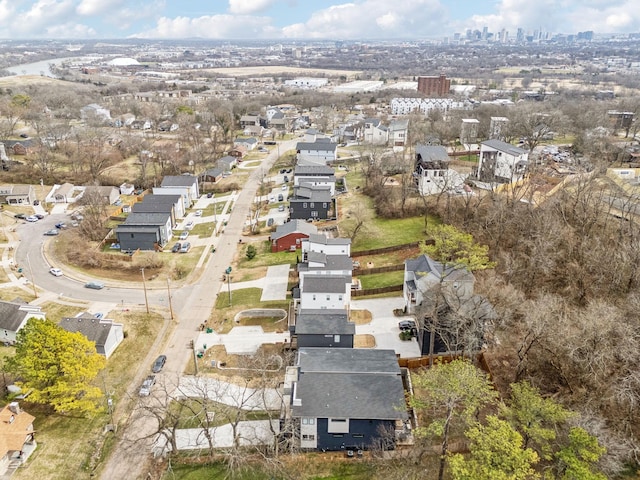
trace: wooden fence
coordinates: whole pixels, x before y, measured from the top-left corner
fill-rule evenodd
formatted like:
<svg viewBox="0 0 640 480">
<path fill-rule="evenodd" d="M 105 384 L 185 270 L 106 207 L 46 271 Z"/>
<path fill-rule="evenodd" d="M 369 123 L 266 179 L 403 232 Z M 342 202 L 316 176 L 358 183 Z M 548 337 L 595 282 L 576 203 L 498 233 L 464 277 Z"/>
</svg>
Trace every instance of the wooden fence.
<svg viewBox="0 0 640 480">
<path fill-rule="evenodd" d="M 369 275 L 374 274 L 405 270 L 403 269 L 405 268 L 404 264 L 399 264 L 397 265 L 393 265 L 381 267 L 376 267 L 363 269 L 361 268 L 354 269 L 354 275 L 358 276 Z"/>
<path fill-rule="evenodd" d="M 427 354 L 426 356 L 414 358 L 398 358 L 398 363 L 401 368 L 417 369 L 418 368 L 429 366 L 430 358 Z M 489 375 L 491 381 L 493 378 L 492 373 L 483 352 L 479 352 L 476 357 L 476 361 L 478 366 Z M 434 355 L 434 362 L 447 363 L 462 357 L 459 355 L 451 354 Z"/>
<path fill-rule="evenodd" d="M 384 293 L 402 291 L 403 289 L 403 285 L 394 285 L 392 286 L 384 287 L 362 290 L 354 290 L 350 293 L 352 297 L 358 297 L 372 295 L 380 294 Z"/>
</svg>

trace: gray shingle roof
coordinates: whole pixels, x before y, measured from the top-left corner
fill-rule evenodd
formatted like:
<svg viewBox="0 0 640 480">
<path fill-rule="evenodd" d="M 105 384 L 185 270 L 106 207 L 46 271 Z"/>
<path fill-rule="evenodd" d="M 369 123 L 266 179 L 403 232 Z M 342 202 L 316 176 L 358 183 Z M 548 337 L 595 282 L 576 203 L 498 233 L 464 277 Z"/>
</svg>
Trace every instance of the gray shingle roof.
<svg viewBox="0 0 640 480">
<path fill-rule="evenodd" d="M 72 318 L 63 318 L 59 324 L 60 327 L 70 332 L 80 332 L 91 341 L 95 342 L 96 346 L 104 346 L 107 340 L 113 324 L 111 320 L 104 320 L 97 319 L 90 314 L 86 313 L 78 317 Z"/>
<path fill-rule="evenodd" d="M 312 275 L 311 275 L 305 277 L 303 291 L 305 293 L 345 293 L 346 289 L 346 284 L 351 282 L 351 278 L 343 276 Z"/>
<path fill-rule="evenodd" d="M 10 331 L 15 332 L 24 320 L 26 315 L 27 315 L 25 311 L 20 310 L 21 305 L 16 303 L 6 302 L 0 302 L 0 328 Z"/>
<path fill-rule="evenodd" d="M 353 270 L 353 260 L 347 255 L 328 255 L 324 253 L 311 251 L 307 255 L 307 262 L 300 263 L 298 267 L 298 271 L 321 270 Z M 309 263 L 321 263 L 323 266 L 309 266 Z"/>
<path fill-rule="evenodd" d="M 294 188 L 294 196 L 289 201 L 299 201 L 322 202 L 331 202 L 331 194 L 329 186 L 316 186 L 305 184 L 306 185 L 301 185 Z"/>
<path fill-rule="evenodd" d="M 161 187 L 173 187 L 177 186 L 182 187 L 189 187 L 197 183 L 197 177 L 190 175 L 177 175 L 175 176 L 165 176 L 162 181 Z"/>
<path fill-rule="evenodd" d="M 171 213 L 174 203 L 165 202 L 145 201 L 135 203 L 132 208 L 132 213 Z"/>
<path fill-rule="evenodd" d="M 323 141 L 317 141 L 315 142 L 299 142 L 296 147 L 297 150 L 320 151 L 328 151 L 335 152 L 337 148 L 337 144 L 331 142 Z"/>
<path fill-rule="evenodd" d="M 329 166 L 323 165 L 297 165 L 294 170 L 294 176 L 331 176 L 335 174 L 335 170 Z"/>
<path fill-rule="evenodd" d="M 307 235 L 317 233 L 317 227 L 314 225 L 304 221 L 300 220 L 293 220 L 278 226 L 277 226 L 275 232 L 271 234 L 271 240 L 277 240 L 285 236 L 295 232 L 299 232 Z"/>
<path fill-rule="evenodd" d="M 296 390 L 296 397 L 302 401 L 300 406 L 293 405 L 293 415 L 321 418 L 386 419 L 403 419 L 407 417 L 404 390 L 395 351 L 389 350 L 316 348 L 301 348 L 298 353 L 299 379 Z"/>
<path fill-rule="evenodd" d="M 424 145 L 418 144 L 415 149 L 416 153 L 416 157 L 420 157 L 422 161 L 426 162 L 445 161 L 449 161 L 449 157 L 447 151 L 443 146 L 431 145 Z"/>
<path fill-rule="evenodd" d="M 454 265 L 446 265 L 431 258 L 425 254 L 423 254 L 416 258 L 405 260 L 405 270 L 413 272 L 418 279 L 431 272 L 436 278 L 446 277 L 447 281 L 463 278 L 469 276 L 473 277 L 472 273 L 467 270 L 466 268 Z"/>
<path fill-rule="evenodd" d="M 495 139 L 491 139 L 481 142 L 481 145 L 485 145 L 496 150 L 504 152 L 514 156 L 519 156 L 528 152 L 522 149 L 508 143 Z"/>
<path fill-rule="evenodd" d="M 316 244 L 329 245 L 351 245 L 351 238 L 330 238 L 325 235 L 327 234 L 319 233 L 310 235 L 309 236 L 309 241 Z"/>
<path fill-rule="evenodd" d="M 148 194 L 143 197 L 143 202 L 170 203 L 176 203 L 181 202 L 182 199 L 181 195 L 175 194 L 164 195 L 158 194 Z"/>
<path fill-rule="evenodd" d="M 131 212 L 125 221 L 124 225 L 165 225 L 170 217 L 170 214 L 167 212 Z"/>
<path fill-rule="evenodd" d="M 348 321 L 348 315 L 346 310 L 334 309 L 306 309 L 299 312 L 296 318 L 295 330 L 296 334 L 322 334 L 355 335 L 355 324 Z"/>
</svg>

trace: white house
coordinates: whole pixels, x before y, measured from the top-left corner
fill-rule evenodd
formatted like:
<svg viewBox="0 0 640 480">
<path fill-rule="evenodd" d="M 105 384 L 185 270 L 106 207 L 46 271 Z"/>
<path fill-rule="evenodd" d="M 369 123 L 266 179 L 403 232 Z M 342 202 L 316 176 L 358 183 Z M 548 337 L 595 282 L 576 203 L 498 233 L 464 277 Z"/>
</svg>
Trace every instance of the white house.
<svg viewBox="0 0 640 480">
<path fill-rule="evenodd" d="M 380 119 L 374 118 L 369 118 L 364 120 L 364 142 L 369 144 L 378 145 L 386 145 L 388 141 L 389 137 L 389 133 L 388 128 L 381 123 Z"/>
<path fill-rule="evenodd" d="M 22 329 L 30 318 L 45 320 L 45 314 L 39 306 L 9 302 L 0 301 L 0 341 L 5 344 L 14 344 L 16 341 L 16 335 L 18 331 Z"/>
<path fill-rule="evenodd" d="M 492 139 L 481 142 L 478 169 L 478 176 L 481 181 L 487 182 L 510 183 L 520 180 L 524 177 L 528 164 L 528 152 L 522 149 L 505 142 L 496 139 Z"/>
<path fill-rule="evenodd" d="M 185 208 L 187 208 L 194 202 L 198 200 L 199 196 L 199 187 L 197 177 L 192 175 L 178 175 L 174 176 L 165 176 L 162 181 L 161 186 L 153 188 L 153 193 L 157 195 L 173 195 L 177 194 L 183 197 Z"/>
<path fill-rule="evenodd" d="M 293 178 L 294 182 L 294 188 L 304 184 L 323 187 L 329 187 L 329 189 L 331 196 L 335 196 L 335 187 L 336 179 L 334 169 L 325 165 L 297 165 L 294 170 L 294 174 Z"/>
<path fill-rule="evenodd" d="M 298 164 L 303 165 L 324 165 L 333 162 L 337 159 L 337 144 L 332 142 L 327 138 L 320 138 L 313 142 L 299 142 L 296 147 Z"/>
<path fill-rule="evenodd" d="M 453 190 L 456 188 L 461 187 L 464 182 L 464 177 L 454 170 L 449 168 L 449 157 L 445 148 L 438 145 L 424 145 L 418 144 L 415 149 L 415 166 L 414 175 L 419 191 L 421 195 L 430 195 L 439 194 L 447 190 Z"/>
<path fill-rule="evenodd" d="M 408 135 L 408 119 L 399 119 L 391 121 L 388 127 L 388 140 L 393 149 L 394 152 L 400 152 L 404 151 Z"/>
<path fill-rule="evenodd" d="M 259 143 L 257 139 L 253 137 L 250 137 L 246 138 L 236 138 L 233 143 L 234 147 L 243 147 L 247 149 L 247 151 L 250 151 L 255 149 Z"/>
<path fill-rule="evenodd" d="M 89 340 L 95 343 L 97 353 L 103 355 L 108 359 L 117 347 L 124 339 L 123 324 L 117 323 L 107 319 L 99 319 L 88 313 L 85 313 L 73 318 L 63 318 L 58 326 L 70 332 L 80 332 Z"/>
<path fill-rule="evenodd" d="M 302 240 L 301 249 L 303 253 L 303 256 L 310 252 L 315 252 L 324 253 L 328 255 L 345 255 L 350 256 L 351 239 L 347 238 L 329 238 L 323 233 L 318 234 L 310 234 L 308 238 Z"/>
<path fill-rule="evenodd" d="M 351 278 L 353 269 L 353 261 L 348 255 L 329 255 L 317 252 L 309 252 L 306 256 L 306 261 L 299 263 L 297 267 L 299 278 L 299 288 L 304 291 L 305 287 L 305 279 L 309 276 L 327 276 Z"/>
<path fill-rule="evenodd" d="M 351 292 L 351 276 L 310 275 L 305 278 L 304 287 L 300 289 L 300 308 L 305 309 L 348 309 L 350 304 Z"/>
</svg>

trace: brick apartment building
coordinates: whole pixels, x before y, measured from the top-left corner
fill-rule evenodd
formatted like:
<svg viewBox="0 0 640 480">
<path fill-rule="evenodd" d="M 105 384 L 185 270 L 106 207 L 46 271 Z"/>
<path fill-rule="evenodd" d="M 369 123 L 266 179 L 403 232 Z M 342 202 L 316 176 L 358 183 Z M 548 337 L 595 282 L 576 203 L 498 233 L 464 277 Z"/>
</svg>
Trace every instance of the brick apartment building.
<svg viewBox="0 0 640 480">
<path fill-rule="evenodd" d="M 418 85 L 417 90 L 427 96 L 432 97 L 443 97 L 448 95 L 449 93 L 451 81 L 443 74 L 436 76 L 422 76 L 418 77 Z"/>
</svg>

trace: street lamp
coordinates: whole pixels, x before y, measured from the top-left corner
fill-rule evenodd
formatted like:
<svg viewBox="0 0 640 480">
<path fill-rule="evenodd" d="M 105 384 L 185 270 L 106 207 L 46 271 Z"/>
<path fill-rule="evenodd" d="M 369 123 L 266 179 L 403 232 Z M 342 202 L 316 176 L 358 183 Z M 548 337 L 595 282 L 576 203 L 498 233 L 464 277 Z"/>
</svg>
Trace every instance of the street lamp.
<svg viewBox="0 0 640 480">
<path fill-rule="evenodd" d="M 170 281 L 168 277 L 167 280 L 168 300 L 170 312 L 170 317 L 173 321 L 174 318 L 174 315 L 172 306 L 172 302 L 170 286 Z"/>
<path fill-rule="evenodd" d="M 231 292 L 230 283 L 231 276 L 230 276 L 232 269 L 232 268 L 230 265 L 225 271 L 225 272 L 227 276 L 228 289 L 229 299 L 229 305 L 231 308 L 232 304 L 232 296 Z"/>
</svg>

